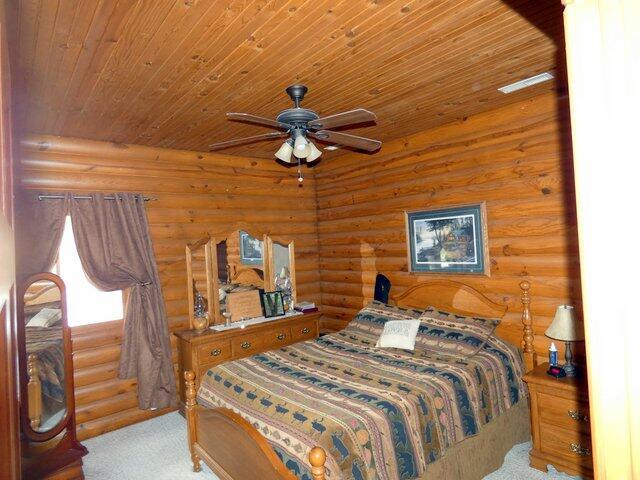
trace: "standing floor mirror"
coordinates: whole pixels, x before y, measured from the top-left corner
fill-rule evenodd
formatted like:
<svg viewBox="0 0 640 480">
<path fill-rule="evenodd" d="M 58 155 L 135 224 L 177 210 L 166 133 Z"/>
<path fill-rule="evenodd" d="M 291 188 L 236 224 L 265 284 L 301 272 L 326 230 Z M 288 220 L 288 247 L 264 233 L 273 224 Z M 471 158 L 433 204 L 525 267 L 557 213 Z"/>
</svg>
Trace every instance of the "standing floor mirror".
<svg viewBox="0 0 640 480">
<path fill-rule="evenodd" d="M 22 454 L 22 478 L 26 480 L 33 479 L 44 479 L 64 473 L 65 479 L 83 479 L 81 458 L 88 452 L 77 440 L 75 426 L 75 410 L 71 334 L 68 326 L 64 283 L 57 275 L 50 273 L 41 273 L 29 277 L 21 286 L 18 298 L 19 305 L 18 338 L 20 389 L 20 403 Z"/>
</svg>

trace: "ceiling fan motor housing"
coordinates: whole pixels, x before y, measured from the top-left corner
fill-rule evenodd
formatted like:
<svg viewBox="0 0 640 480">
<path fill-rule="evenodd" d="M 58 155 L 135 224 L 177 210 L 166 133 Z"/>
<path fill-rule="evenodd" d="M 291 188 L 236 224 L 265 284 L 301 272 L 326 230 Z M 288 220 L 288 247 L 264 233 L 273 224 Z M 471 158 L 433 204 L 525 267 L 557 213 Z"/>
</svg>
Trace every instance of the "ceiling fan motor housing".
<svg viewBox="0 0 640 480">
<path fill-rule="evenodd" d="M 308 122 L 319 118 L 318 114 L 312 110 L 298 107 L 285 110 L 279 113 L 276 119 L 279 122 L 290 124 L 295 126 L 295 127 L 307 129 L 307 124 Z"/>
</svg>

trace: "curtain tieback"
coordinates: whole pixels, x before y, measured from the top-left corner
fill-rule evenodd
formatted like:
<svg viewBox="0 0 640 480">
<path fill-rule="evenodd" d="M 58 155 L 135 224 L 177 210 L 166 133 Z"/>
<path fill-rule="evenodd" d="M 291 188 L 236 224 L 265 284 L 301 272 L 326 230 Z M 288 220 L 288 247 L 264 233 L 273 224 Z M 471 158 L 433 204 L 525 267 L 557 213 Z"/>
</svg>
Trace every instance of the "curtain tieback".
<svg viewBox="0 0 640 480">
<path fill-rule="evenodd" d="M 148 281 L 150 282 L 139 282 L 135 285 L 140 286 L 147 286 L 152 284 L 154 282 Z"/>
</svg>

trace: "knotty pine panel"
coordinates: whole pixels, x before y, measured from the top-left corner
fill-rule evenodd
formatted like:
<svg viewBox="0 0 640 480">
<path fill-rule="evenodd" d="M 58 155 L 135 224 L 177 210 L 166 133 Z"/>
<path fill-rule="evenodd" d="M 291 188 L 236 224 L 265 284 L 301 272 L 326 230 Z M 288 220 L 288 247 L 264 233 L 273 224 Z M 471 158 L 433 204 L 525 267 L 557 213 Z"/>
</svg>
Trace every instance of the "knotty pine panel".
<svg viewBox="0 0 640 480">
<path fill-rule="evenodd" d="M 42 135 L 25 135 L 20 143 L 21 186 L 44 191 L 104 192 L 123 191 L 139 192 L 156 199 L 145 203 L 171 331 L 188 328 L 188 313 L 184 246 L 208 233 L 215 236 L 242 228 L 258 233 L 286 234 L 296 241 L 296 273 L 300 298 L 320 302 L 320 287 L 314 170 L 305 171 L 304 185 L 299 187 L 295 172 L 268 160 L 137 146 Z M 81 440 L 166 412 L 141 411 L 137 407 L 136 380 L 117 380 L 117 364 L 120 352 L 122 321 L 73 328 L 73 338 L 78 433 Z M 176 338 L 172 336 L 173 355 L 177 373 Z"/>
<path fill-rule="evenodd" d="M 376 273 L 381 272 L 390 278 L 395 294 L 431 275 L 408 274 L 404 210 L 429 209 L 486 201 L 487 207 L 491 276 L 445 276 L 471 284 L 496 302 L 506 302 L 509 308 L 499 332 L 518 345 L 522 337 L 519 281 L 531 281 L 533 325 L 536 349 L 544 358 L 548 344 L 543 332 L 552 320 L 557 305 L 564 303 L 580 306 L 579 266 L 567 101 L 550 94 L 480 114 L 385 144 L 380 152 L 367 157 L 350 153 L 320 164 L 316 170 L 323 322 L 325 326 L 342 327 L 373 295 Z"/>
<path fill-rule="evenodd" d="M 327 115 L 362 107 L 378 114 L 377 128 L 361 128 L 354 132 L 388 141 L 552 90 L 563 84 L 563 52 L 562 3 L 549 1 L 455 0 L 430 2 L 398 0 L 264 0 L 190 1 L 158 0 L 117 1 L 8 0 L 15 13 L 16 86 L 21 124 L 29 131 L 161 147 L 202 150 L 214 142 L 256 134 L 255 127 L 225 120 L 224 111 L 245 111 L 272 118 L 292 103 L 284 93 L 285 86 L 302 81 L 311 88 L 302 105 Z M 496 90 L 500 86 L 549 70 L 555 70 L 558 78 L 505 96 Z M 275 141 L 235 147 L 227 152 L 270 158 L 278 145 Z M 325 152 L 325 159 L 339 157 L 342 152 Z"/>
</svg>

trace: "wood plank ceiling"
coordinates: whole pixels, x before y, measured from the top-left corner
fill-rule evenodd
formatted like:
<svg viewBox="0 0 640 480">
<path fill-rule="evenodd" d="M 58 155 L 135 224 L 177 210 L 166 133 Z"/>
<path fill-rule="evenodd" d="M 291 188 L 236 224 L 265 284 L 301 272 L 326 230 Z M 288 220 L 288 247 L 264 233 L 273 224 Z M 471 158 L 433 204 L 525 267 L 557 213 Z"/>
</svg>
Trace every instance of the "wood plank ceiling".
<svg viewBox="0 0 640 480">
<path fill-rule="evenodd" d="M 282 90 L 294 81 L 306 83 L 311 89 L 303 105 L 325 115 L 362 106 L 378 114 L 378 125 L 351 131 L 387 141 L 558 88 L 559 82 L 549 82 L 507 96 L 496 91 L 497 87 L 562 65 L 561 1 L 475 0 L 236 0 L 8 0 L 16 17 L 12 47 L 16 68 L 18 125 L 25 131 L 181 149 L 204 150 L 213 142 L 265 132 L 269 130 L 226 121 L 225 111 L 243 111 L 269 117 L 292 105 Z M 274 140 L 239 148 L 227 149 L 225 153 L 271 158 L 280 141 Z"/>
</svg>

